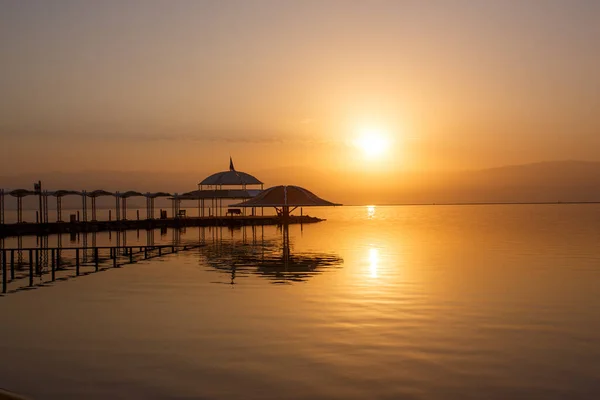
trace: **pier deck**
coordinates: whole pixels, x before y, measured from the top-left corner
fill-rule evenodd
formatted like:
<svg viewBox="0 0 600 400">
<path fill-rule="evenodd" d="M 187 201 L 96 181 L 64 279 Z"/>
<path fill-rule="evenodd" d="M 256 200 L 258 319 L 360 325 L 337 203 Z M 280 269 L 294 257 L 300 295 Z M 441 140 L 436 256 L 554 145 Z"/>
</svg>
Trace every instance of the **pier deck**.
<svg viewBox="0 0 600 400">
<path fill-rule="evenodd" d="M 95 232 L 125 230 L 170 228 L 187 227 L 218 226 L 240 226 L 263 225 L 276 225 L 281 224 L 281 219 L 275 215 L 268 216 L 221 216 L 156 219 L 134 220 L 92 221 L 40 223 L 26 223 L 4 224 L 0 225 L 0 237 L 58 234 L 60 233 Z M 290 216 L 287 222 L 293 224 L 322 222 L 321 218 L 306 216 Z"/>
</svg>

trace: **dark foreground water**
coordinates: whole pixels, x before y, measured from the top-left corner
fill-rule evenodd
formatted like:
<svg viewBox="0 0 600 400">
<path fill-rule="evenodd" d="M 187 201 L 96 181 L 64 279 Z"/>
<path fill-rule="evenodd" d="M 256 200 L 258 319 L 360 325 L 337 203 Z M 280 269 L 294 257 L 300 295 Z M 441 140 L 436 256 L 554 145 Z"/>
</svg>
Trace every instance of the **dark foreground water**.
<svg viewBox="0 0 600 400">
<path fill-rule="evenodd" d="M 600 399 L 600 207 L 595 205 L 548 205 L 544 206 L 505 206 L 351 207 L 313 210 L 311 214 L 329 218 L 321 224 L 289 227 L 290 254 L 282 248 L 282 232 L 275 227 L 219 232 L 188 229 L 181 237 L 181 241 L 206 241 L 203 248 L 15 293 L 0 298 L 0 386 L 35 398 L 139 399 Z M 143 243 L 146 237 L 129 232 L 128 244 Z M 170 233 L 156 236 L 157 242 L 173 240 Z M 96 237 L 97 244 L 107 244 L 107 235 Z"/>
</svg>

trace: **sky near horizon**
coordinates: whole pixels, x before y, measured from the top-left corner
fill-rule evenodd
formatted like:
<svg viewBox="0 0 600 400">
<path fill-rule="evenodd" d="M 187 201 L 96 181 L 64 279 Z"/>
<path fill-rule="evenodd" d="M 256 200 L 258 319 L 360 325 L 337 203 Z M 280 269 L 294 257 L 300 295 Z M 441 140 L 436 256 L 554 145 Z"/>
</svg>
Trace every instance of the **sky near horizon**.
<svg viewBox="0 0 600 400">
<path fill-rule="evenodd" d="M 600 160 L 600 2 L 540 0 L 510 1 L 118 1 L 0 1 L 0 46 L 3 64 L 0 73 L 0 176 L 18 172 L 95 170 L 210 171 L 226 169 L 229 154 L 249 172 L 269 168 L 309 167 L 323 171 L 452 171 L 549 160 Z M 362 145 L 363 135 L 381 137 L 383 141 Z"/>
</svg>

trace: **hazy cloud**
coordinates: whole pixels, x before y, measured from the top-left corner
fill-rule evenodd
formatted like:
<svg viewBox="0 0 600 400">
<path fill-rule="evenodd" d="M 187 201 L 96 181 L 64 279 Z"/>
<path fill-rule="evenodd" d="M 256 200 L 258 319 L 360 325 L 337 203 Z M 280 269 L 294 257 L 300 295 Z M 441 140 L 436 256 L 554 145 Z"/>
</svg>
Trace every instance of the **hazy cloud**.
<svg viewBox="0 0 600 400">
<path fill-rule="evenodd" d="M 334 145 L 336 141 L 311 135 L 252 131 L 208 131 L 186 132 L 153 132 L 145 133 L 129 131 L 124 132 L 88 133 L 82 131 L 76 132 L 72 130 L 53 132 L 41 130 L 24 131 L 20 130 L 5 130 L 1 135 L 3 136 L 35 139 L 52 138 L 52 140 L 103 141 L 124 141 L 147 142 L 167 141 L 188 142 L 206 142 L 236 144 L 292 144 L 315 145 Z"/>
</svg>

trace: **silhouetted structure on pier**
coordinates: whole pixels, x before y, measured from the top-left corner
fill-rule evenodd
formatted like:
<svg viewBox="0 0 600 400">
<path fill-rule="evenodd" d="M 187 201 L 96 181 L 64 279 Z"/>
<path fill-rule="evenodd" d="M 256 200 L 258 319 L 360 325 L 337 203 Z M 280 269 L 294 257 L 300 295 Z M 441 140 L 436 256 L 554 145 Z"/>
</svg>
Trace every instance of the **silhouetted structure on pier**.
<svg viewBox="0 0 600 400">
<path fill-rule="evenodd" d="M 37 223 L 50 223 L 48 216 L 49 203 L 48 199 L 53 196 L 56 200 L 56 208 L 57 218 L 55 222 L 64 222 L 62 216 L 62 199 L 66 196 L 77 196 L 81 198 L 81 216 L 78 221 L 86 222 L 90 221 L 93 222 L 97 221 L 97 210 L 96 201 L 98 197 L 109 196 L 114 197 L 115 201 L 115 221 L 127 220 L 127 199 L 131 197 L 146 197 L 147 212 L 146 219 L 154 219 L 155 215 L 154 200 L 159 197 L 168 197 L 173 196 L 169 193 L 163 192 L 157 192 L 153 193 L 149 192 L 143 193 L 135 191 L 117 192 L 110 192 L 103 190 L 83 191 L 67 190 L 62 189 L 54 191 L 46 190 L 36 190 L 18 189 L 12 190 L 0 189 L 0 224 L 5 224 L 6 205 L 6 196 L 16 197 L 17 201 L 17 223 L 23 223 L 23 198 L 29 196 L 40 196 L 40 208 Z M 88 219 L 88 211 L 91 211 L 91 219 Z M 91 207 L 88 207 L 88 198 L 90 199 Z"/>
<path fill-rule="evenodd" d="M 317 196 L 313 193 L 304 188 L 297 186 L 289 186 L 283 185 L 273 187 L 265 190 L 256 196 L 248 200 L 238 204 L 234 204 L 235 207 L 273 207 L 277 211 L 277 215 L 285 222 L 290 220 L 291 213 L 299 207 L 330 206 L 340 206 L 341 204 L 332 203 Z"/>
<path fill-rule="evenodd" d="M 178 212 L 179 206 L 182 200 L 198 200 L 199 216 L 205 217 L 206 202 L 209 201 L 209 216 L 223 216 L 223 200 L 246 200 L 254 197 L 261 193 L 263 189 L 263 182 L 254 176 L 244 172 L 238 171 L 235 168 L 231 157 L 230 162 L 229 170 L 216 173 L 207 177 L 198 184 L 198 189 L 194 191 L 189 192 L 173 197 L 176 208 L 174 212 Z M 255 210 L 253 209 L 252 215 L 255 215 Z"/>
<path fill-rule="evenodd" d="M 146 201 L 146 220 L 155 219 L 155 200 L 160 197 L 171 199 L 171 214 L 172 218 L 182 217 L 181 202 L 185 200 L 196 200 L 198 204 L 198 217 L 206 217 L 205 206 L 208 200 L 208 216 L 223 216 L 223 200 L 246 200 L 258 195 L 263 189 L 263 182 L 248 173 L 235 170 L 231 157 L 229 170 L 216 173 L 209 176 L 197 184 L 199 189 L 181 194 L 164 192 L 142 192 L 131 190 L 121 192 L 117 191 L 113 192 L 101 189 L 89 191 L 85 190 L 43 190 L 41 181 L 34 184 L 34 190 L 22 189 L 0 189 L 0 224 L 6 224 L 6 198 L 9 196 L 17 199 L 17 218 L 16 223 L 23 223 L 23 198 L 30 196 L 39 196 L 39 208 L 36 223 L 46 224 L 51 222 L 48 216 L 49 198 L 54 197 L 56 201 L 56 223 L 64 222 L 62 215 L 62 198 L 68 196 L 77 196 L 81 198 L 81 214 L 76 215 L 76 221 L 71 218 L 68 222 L 97 222 L 97 207 L 96 202 L 99 197 L 114 197 L 115 202 L 114 211 L 114 221 L 128 220 L 127 209 L 127 202 L 130 197 L 144 197 Z M 113 220 L 111 209 L 109 213 L 109 221 Z M 91 219 L 88 219 L 88 211 L 91 211 Z M 88 207 L 88 198 L 91 204 Z"/>
</svg>

